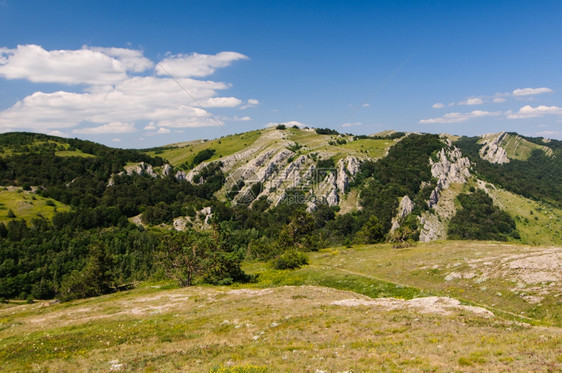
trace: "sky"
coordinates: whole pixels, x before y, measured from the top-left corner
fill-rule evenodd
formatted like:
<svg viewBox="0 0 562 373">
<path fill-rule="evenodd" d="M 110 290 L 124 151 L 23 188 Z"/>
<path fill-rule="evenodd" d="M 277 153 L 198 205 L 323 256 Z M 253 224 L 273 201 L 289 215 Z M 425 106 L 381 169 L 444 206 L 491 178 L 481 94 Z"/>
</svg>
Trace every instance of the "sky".
<svg viewBox="0 0 562 373">
<path fill-rule="evenodd" d="M 523 135 L 562 139 L 562 1 L 252 1 L 54 1 L 0 0 L 0 132 L 29 131 L 90 140 L 121 148 L 145 148 L 198 139 L 211 138 L 267 127 L 278 123 L 335 129 L 344 133 L 371 134 L 388 129 L 473 136 L 509 130 Z"/>
</svg>

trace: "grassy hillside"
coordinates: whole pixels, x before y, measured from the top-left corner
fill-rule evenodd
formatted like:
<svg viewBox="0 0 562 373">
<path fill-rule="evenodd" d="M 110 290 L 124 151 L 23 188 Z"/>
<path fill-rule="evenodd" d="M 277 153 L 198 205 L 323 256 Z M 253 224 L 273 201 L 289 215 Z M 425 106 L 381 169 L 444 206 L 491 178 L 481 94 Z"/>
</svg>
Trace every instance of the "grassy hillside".
<svg viewBox="0 0 562 373">
<path fill-rule="evenodd" d="M 508 133 L 498 145 L 506 150 L 507 156 L 509 159 L 526 160 L 531 156 L 533 150 L 541 150 L 548 156 L 553 156 L 553 151 L 548 146 L 540 145 L 529 141 L 516 134 Z M 495 139 L 499 134 L 490 134 L 482 137 L 479 143 Z"/>
<path fill-rule="evenodd" d="M 538 201 L 534 201 L 521 196 L 499 188 L 487 188 L 488 193 L 491 195 L 497 205 L 515 218 L 517 229 L 520 233 L 522 243 L 534 245 L 562 245 L 562 209 L 557 208 Z"/>
<path fill-rule="evenodd" d="M 354 140 L 354 136 L 342 135 L 325 135 L 317 134 L 313 129 L 287 128 L 281 132 L 279 136 L 272 136 L 272 132 L 281 131 L 270 127 L 269 129 L 253 131 L 242 134 L 232 135 L 208 141 L 196 141 L 174 144 L 159 148 L 151 149 L 145 152 L 151 156 L 159 156 L 165 159 L 174 166 L 192 162 L 196 154 L 205 149 L 213 149 L 216 153 L 207 161 L 214 161 L 243 150 L 251 146 L 258 146 L 264 149 L 271 146 L 285 147 L 283 143 L 292 144 L 296 143 L 300 146 L 298 150 L 301 155 L 315 152 L 335 156 L 336 160 L 345 155 L 355 155 L 361 157 L 380 158 L 399 139 L 360 139 Z"/>
<path fill-rule="evenodd" d="M 11 209 L 14 213 L 17 219 L 21 218 L 29 221 L 29 220 L 40 215 L 50 220 L 56 211 L 68 211 L 69 207 L 55 200 L 42 197 L 30 191 L 25 191 L 17 187 L 5 187 L 0 189 L 0 222 L 6 223 L 12 219 L 8 217 L 8 213 Z"/>
<path fill-rule="evenodd" d="M 484 242 L 439 242 L 403 249 L 382 245 L 323 250 L 311 256 L 311 265 L 295 271 L 275 271 L 259 263 L 248 264 L 247 270 L 259 275 L 257 283 L 242 287 L 196 287 L 177 289 L 164 284 L 146 284 L 132 291 L 61 304 L 39 303 L 27 305 L 5 304 L 0 307 L 0 369 L 7 371 L 61 371 L 72 370 L 103 371 L 187 371 L 202 372 L 367 371 L 376 367 L 390 371 L 555 371 L 562 367 L 560 303 L 560 271 L 552 266 L 560 262 L 561 250 Z"/>
<path fill-rule="evenodd" d="M 208 160 L 211 161 L 230 155 L 242 150 L 251 145 L 259 138 L 263 131 L 259 130 L 240 134 L 232 135 L 208 141 L 196 141 L 147 150 L 147 154 L 153 157 L 158 156 L 164 158 L 174 166 L 179 166 L 186 162 L 191 162 L 197 153 L 205 149 L 215 149 L 215 154 Z"/>
</svg>

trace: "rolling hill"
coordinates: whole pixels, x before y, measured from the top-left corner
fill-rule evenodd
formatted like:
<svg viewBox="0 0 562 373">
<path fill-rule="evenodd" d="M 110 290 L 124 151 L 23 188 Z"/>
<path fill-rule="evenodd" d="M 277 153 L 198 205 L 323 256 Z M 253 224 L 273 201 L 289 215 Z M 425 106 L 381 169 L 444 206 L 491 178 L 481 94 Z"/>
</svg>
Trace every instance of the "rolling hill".
<svg viewBox="0 0 562 373">
<path fill-rule="evenodd" d="M 387 131 L 369 136 L 344 135 L 332 130 L 280 126 L 215 139 L 178 143 L 152 149 L 116 149 L 86 141 L 25 133 L 0 134 L 0 365 L 10 371 L 83 369 L 87 370 L 261 372 L 303 369 L 307 371 L 362 371 L 378 365 L 383 370 L 523 371 L 560 368 L 561 286 L 560 267 L 562 236 L 562 142 L 503 133 L 472 137 Z"/>
</svg>

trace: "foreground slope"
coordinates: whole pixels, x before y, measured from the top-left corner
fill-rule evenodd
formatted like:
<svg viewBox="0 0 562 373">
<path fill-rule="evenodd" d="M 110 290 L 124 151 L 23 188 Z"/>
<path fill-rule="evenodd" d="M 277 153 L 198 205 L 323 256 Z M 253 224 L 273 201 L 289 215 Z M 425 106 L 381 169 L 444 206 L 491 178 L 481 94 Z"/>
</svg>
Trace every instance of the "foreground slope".
<svg viewBox="0 0 562 373">
<path fill-rule="evenodd" d="M 61 304 L 4 305 L 0 312 L 0 369 L 8 371 L 184 371 L 207 372 L 216 367 L 246 367 L 246 371 L 267 372 L 300 371 L 308 372 L 377 371 L 558 371 L 562 365 L 562 341 L 559 268 L 561 249 L 509 245 L 491 242 L 437 242 L 396 250 L 387 244 L 323 250 L 311 256 L 311 264 L 296 271 L 274 271 L 258 263 L 249 263 L 246 269 L 258 276 L 257 282 L 243 287 L 196 287 L 177 289 L 161 284 L 143 286 L 131 291 Z"/>
<path fill-rule="evenodd" d="M 2 370 L 11 371 L 83 370 L 92 371 L 206 371 L 219 366 L 253 366 L 263 368 L 255 371 L 352 371 L 388 370 L 429 371 L 538 371 L 559 369 L 561 356 L 559 349 L 562 334 L 559 328 L 545 327 L 537 328 L 492 317 L 476 308 L 460 307 L 445 301 L 433 298 L 424 306 L 376 302 L 365 296 L 327 288 L 304 286 L 256 290 L 248 289 L 223 289 L 199 287 L 178 290 L 140 289 L 130 293 L 107 296 L 66 305 L 57 305 L 43 308 L 39 305 L 28 305 L 2 311 L 2 348 L 0 353 Z"/>
</svg>

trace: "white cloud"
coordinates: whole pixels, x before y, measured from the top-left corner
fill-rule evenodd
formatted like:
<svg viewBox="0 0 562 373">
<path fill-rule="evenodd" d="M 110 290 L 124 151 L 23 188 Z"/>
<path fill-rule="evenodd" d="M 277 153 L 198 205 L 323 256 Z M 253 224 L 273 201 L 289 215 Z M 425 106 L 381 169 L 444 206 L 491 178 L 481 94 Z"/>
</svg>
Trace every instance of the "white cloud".
<svg viewBox="0 0 562 373">
<path fill-rule="evenodd" d="M 136 132 L 136 128 L 132 123 L 116 122 L 112 122 L 96 127 L 89 127 L 78 129 L 73 130 L 72 133 L 83 134 L 106 134 L 127 133 L 131 133 Z"/>
<path fill-rule="evenodd" d="M 247 103 L 240 107 L 241 109 L 245 109 L 257 106 L 258 104 L 259 106 L 259 101 L 256 99 L 248 99 Z"/>
<path fill-rule="evenodd" d="M 48 133 L 46 134 L 53 136 L 64 137 L 68 137 L 68 134 L 57 130 L 55 130 Z"/>
<path fill-rule="evenodd" d="M 366 103 L 362 104 L 362 107 L 370 107 L 370 104 L 369 103 Z"/>
<path fill-rule="evenodd" d="M 536 133 L 537 136 L 550 137 L 562 137 L 562 131 L 558 131 L 546 130 L 545 131 L 541 131 Z"/>
<path fill-rule="evenodd" d="M 444 103 L 438 102 L 434 104 L 433 103 L 432 108 L 437 109 L 443 108 L 446 106 L 443 104 Z"/>
<path fill-rule="evenodd" d="M 152 67 L 152 62 L 144 57 L 141 51 L 119 48 L 85 48 L 77 50 L 56 50 L 48 51 L 37 45 L 18 45 L 16 49 L 0 48 L 0 76 L 7 79 L 24 79 L 34 82 L 70 84 L 110 84 L 127 79 L 127 72 L 140 72 Z"/>
<path fill-rule="evenodd" d="M 183 91 L 182 87 L 206 108 L 232 108 L 240 106 L 243 102 L 235 97 L 221 97 L 218 91 L 230 88 L 228 83 L 179 77 L 175 80 L 166 76 L 149 75 L 158 73 L 151 62 L 144 58 L 141 51 L 131 49 L 87 47 L 77 50 L 47 51 L 35 44 L 12 49 L 0 48 L 0 77 L 13 78 L 20 77 L 35 82 L 81 83 L 86 84 L 73 92 L 62 90 L 54 92 L 36 92 L 18 101 L 11 107 L 0 112 L 0 132 L 9 129 L 39 131 L 43 132 L 76 127 L 72 132 L 85 134 L 116 133 L 120 130 L 131 132 L 136 121 L 146 121 L 150 123 L 144 130 L 156 131 L 160 127 L 172 128 L 216 126 L 215 122 Z M 202 75 L 204 70 L 209 72 L 228 65 L 232 61 L 247 57 L 233 52 L 225 52 L 214 55 L 193 54 L 185 58 L 174 58 L 175 63 L 182 62 L 184 68 L 199 71 Z M 260 102 L 256 99 L 249 99 L 246 104 L 255 105 Z M 39 56 L 40 62 L 26 60 L 35 55 Z M 117 127 L 116 123 L 127 124 L 131 127 Z M 78 128 L 88 124 L 93 127 Z"/>
<path fill-rule="evenodd" d="M 508 101 L 505 98 L 501 97 L 495 97 L 493 100 L 494 103 L 502 103 Z"/>
<path fill-rule="evenodd" d="M 121 142 L 121 139 L 117 138 L 112 139 L 112 142 L 117 142 L 115 143 Z"/>
<path fill-rule="evenodd" d="M 476 97 L 472 97 L 458 103 L 458 105 L 479 105 L 484 103 L 484 100 L 481 98 Z"/>
<path fill-rule="evenodd" d="M 353 123 L 346 123 L 342 124 L 342 127 L 349 127 L 360 126 L 364 124 L 361 122 L 355 122 Z"/>
<path fill-rule="evenodd" d="M 240 117 L 235 116 L 233 119 L 235 121 L 250 121 L 251 119 L 252 118 L 248 116 Z"/>
<path fill-rule="evenodd" d="M 477 110 L 471 112 L 465 113 L 455 112 L 446 114 L 441 117 L 428 119 L 423 119 L 418 122 L 424 124 L 443 123 L 454 123 L 463 122 L 474 118 L 478 118 L 492 116 L 497 116 L 501 115 L 501 112 L 492 112 Z"/>
<path fill-rule="evenodd" d="M 235 61 L 249 59 L 245 55 L 235 52 L 220 52 L 215 55 L 197 54 L 199 53 L 171 55 L 160 62 L 156 69 L 157 75 L 166 75 L 170 74 L 175 77 L 204 77 L 213 74 L 217 68 L 221 68 L 229 66 Z"/>
<path fill-rule="evenodd" d="M 536 95 L 544 93 L 551 93 L 554 91 L 551 89 L 546 87 L 543 87 L 539 88 L 527 88 L 515 89 L 512 93 L 514 97 L 523 96 Z"/>
<path fill-rule="evenodd" d="M 531 105 L 527 105 L 520 108 L 518 112 L 514 113 L 510 113 L 507 117 L 509 119 L 522 119 L 529 118 L 542 117 L 549 114 L 552 115 L 562 115 L 562 107 L 553 106 L 540 105 L 536 107 L 529 106 Z"/>
<path fill-rule="evenodd" d="M 241 100 L 233 97 L 213 97 L 208 99 L 201 103 L 203 107 L 207 108 L 220 107 L 234 107 L 239 106 L 242 102 Z"/>
<path fill-rule="evenodd" d="M 171 132 L 170 129 L 163 127 L 162 127 L 158 129 L 157 134 L 167 134 Z"/>
</svg>

